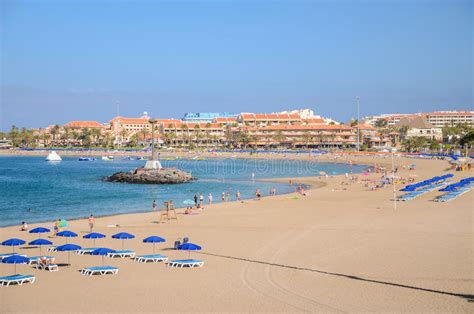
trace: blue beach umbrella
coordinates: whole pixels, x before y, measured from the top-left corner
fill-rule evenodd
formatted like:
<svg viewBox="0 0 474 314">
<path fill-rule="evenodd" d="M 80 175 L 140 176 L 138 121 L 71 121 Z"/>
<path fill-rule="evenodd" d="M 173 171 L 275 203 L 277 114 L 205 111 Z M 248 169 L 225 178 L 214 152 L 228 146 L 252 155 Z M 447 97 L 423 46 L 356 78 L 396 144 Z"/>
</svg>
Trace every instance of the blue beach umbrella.
<svg viewBox="0 0 474 314">
<path fill-rule="evenodd" d="M 64 244 L 66 245 L 59 246 L 55 249 L 58 251 L 63 252 L 68 252 L 68 264 L 70 264 L 70 252 L 72 251 L 76 251 L 81 249 L 81 246 L 80 246 L 73 244 Z"/>
<path fill-rule="evenodd" d="M 14 274 L 16 274 L 16 264 L 26 264 L 30 262 L 29 258 L 19 255 L 12 255 L 12 256 L 2 259 L 2 263 L 10 264 L 14 264 Z"/>
<path fill-rule="evenodd" d="M 184 250 L 188 251 L 189 255 L 188 255 L 190 258 L 190 252 L 193 251 L 201 250 L 202 248 L 202 247 L 196 244 L 195 244 L 188 242 L 183 244 L 178 247 L 178 250 Z"/>
<path fill-rule="evenodd" d="M 142 241 L 145 243 L 153 243 L 153 253 L 155 253 L 155 243 L 161 243 L 166 241 L 165 239 L 157 236 L 151 236 L 146 238 Z"/>
<path fill-rule="evenodd" d="M 127 239 L 131 239 L 135 238 L 135 236 L 131 234 L 124 232 L 120 232 L 122 233 L 118 233 L 112 236 L 112 238 L 117 239 L 121 239 L 122 241 L 122 251 L 124 248 L 124 240 Z"/>
<path fill-rule="evenodd" d="M 104 266 L 104 256 L 105 256 L 109 253 L 114 253 L 115 251 L 115 250 L 107 248 L 98 248 L 91 252 L 91 255 L 101 255 L 102 257 L 102 266 Z"/>
<path fill-rule="evenodd" d="M 30 245 L 32 245 L 39 246 L 40 250 L 40 255 L 42 254 L 41 250 L 43 245 L 50 245 L 54 244 L 50 241 L 45 239 L 40 238 L 38 239 L 37 239 L 28 243 Z"/>
<path fill-rule="evenodd" d="M 13 248 L 13 252 L 15 252 L 15 246 L 17 246 L 25 244 L 26 242 L 23 240 L 15 238 L 12 238 L 7 240 L 0 243 L 4 246 L 12 246 Z"/>
<path fill-rule="evenodd" d="M 94 247 L 95 249 L 95 240 L 98 239 L 107 237 L 103 234 L 94 232 L 83 236 L 83 238 L 88 239 L 93 239 Z"/>
<path fill-rule="evenodd" d="M 50 229 L 42 227 L 39 227 L 35 228 L 29 231 L 29 233 L 38 234 L 38 238 L 40 238 L 41 233 L 46 233 L 50 232 Z"/>
<path fill-rule="evenodd" d="M 68 243 L 67 238 L 73 237 L 77 237 L 78 235 L 75 233 L 71 231 L 65 230 L 63 231 L 62 231 L 58 233 L 57 232 L 57 236 L 64 237 L 66 238 L 66 244 Z"/>
</svg>

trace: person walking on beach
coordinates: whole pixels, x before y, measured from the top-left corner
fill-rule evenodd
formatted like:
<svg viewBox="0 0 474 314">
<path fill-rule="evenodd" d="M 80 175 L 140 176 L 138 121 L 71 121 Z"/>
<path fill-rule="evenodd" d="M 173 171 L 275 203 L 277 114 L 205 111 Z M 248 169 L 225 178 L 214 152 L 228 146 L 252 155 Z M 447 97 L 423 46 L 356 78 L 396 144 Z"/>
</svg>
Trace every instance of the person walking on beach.
<svg viewBox="0 0 474 314">
<path fill-rule="evenodd" d="M 204 198 L 203 193 L 200 193 L 199 200 L 199 204 L 202 205 L 203 205 L 204 201 Z"/>
<path fill-rule="evenodd" d="M 222 202 L 225 202 L 225 192 L 222 192 L 221 198 Z"/>
<path fill-rule="evenodd" d="M 61 219 L 59 219 L 55 222 L 54 229 L 54 235 L 56 236 L 59 231 L 59 227 Z"/>
<path fill-rule="evenodd" d="M 90 231 L 92 233 L 94 225 L 95 219 L 95 217 L 91 214 L 89 218 L 88 219 Z"/>
<path fill-rule="evenodd" d="M 211 193 L 209 193 L 208 197 L 208 201 L 210 205 L 211 205 L 213 201 L 213 197 Z"/>
<path fill-rule="evenodd" d="M 157 209 L 157 205 L 156 200 L 153 200 L 152 205 L 152 211 L 156 211 Z"/>
<path fill-rule="evenodd" d="M 196 193 L 194 196 L 194 201 L 196 207 L 198 203 L 198 197 Z"/>
<path fill-rule="evenodd" d="M 259 188 L 257 188 L 255 194 L 257 199 L 259 200 L 261 197 L 261 192 Z"/>
<path fill-rule="evenodd" d="M 239 201 L 240 201 L 241 195 L 239 189 L 236 193 L 236 200 Z"/>
</svg>

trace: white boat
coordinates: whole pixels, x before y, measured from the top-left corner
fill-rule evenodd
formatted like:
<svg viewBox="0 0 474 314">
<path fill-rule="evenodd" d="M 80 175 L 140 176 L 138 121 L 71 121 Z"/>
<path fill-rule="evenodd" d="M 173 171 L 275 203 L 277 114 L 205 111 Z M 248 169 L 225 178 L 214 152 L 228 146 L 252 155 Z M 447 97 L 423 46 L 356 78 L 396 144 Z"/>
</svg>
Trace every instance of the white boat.
<svg viewBox="0 0 474 314">
<path fill-rule="evenodd" d="M 114 160 L 114 157 L 112 156 L 102 156 L 102 160 L 108 161 L 113 160 Z"/>
<path fill-rule="evenodd" d="M 49 153 L 45 160 L 48 161 L 60 161 L 63 159 L 54 151 L 53 151 Z"/>
</svg>

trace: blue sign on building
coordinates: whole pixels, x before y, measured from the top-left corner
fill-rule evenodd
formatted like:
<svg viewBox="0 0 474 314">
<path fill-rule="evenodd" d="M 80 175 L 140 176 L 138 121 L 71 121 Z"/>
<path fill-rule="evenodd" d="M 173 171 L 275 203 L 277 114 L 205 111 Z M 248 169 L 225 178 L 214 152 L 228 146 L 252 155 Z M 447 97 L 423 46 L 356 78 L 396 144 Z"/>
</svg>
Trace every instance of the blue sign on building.
<svg viewBox="0 0 474 314">
<path fill-rule="evenodd" d="M 237 114 L 233 114 L 225 112 L 223 113 L 196 113 L 188 112 L 190 113 L 185 113 L 184 117 L 182 119 L 183 121 L 194 122 L 211 122 L 216 118 L 235 118 L 239 115 Z"/>
</svg>

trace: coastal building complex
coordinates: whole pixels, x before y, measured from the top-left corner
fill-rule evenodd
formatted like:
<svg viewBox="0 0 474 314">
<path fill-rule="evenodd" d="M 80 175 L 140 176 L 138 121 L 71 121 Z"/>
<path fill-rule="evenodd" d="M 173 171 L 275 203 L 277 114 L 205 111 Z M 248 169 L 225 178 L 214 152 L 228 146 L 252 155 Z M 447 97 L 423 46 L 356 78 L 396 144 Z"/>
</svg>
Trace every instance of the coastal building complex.
<svg viewBox="0 0 474 314">
<path fill-rule="evenodd" d="M 474 111 L 438 111 L 434 112 L 425 113 L 407 114 L 383 114 L 376 116 L 366 117 L 365 119 L 366 123 L 373 125 L 373 126 L 386 124 L 389 127 L 394 127 L 400 120 L 405 118 L 412 119 L 418 117 L 422 117 L 424 118 L 435 127 L 440 128 L 447 126 L 452 126 L 464 124 L 474 128 Z"/>
<path fill-rule="evenodd" d="M 152 141 L 152 125 L 149 121 L 153 120 L 155 128 L 155 142 L 165 147 L 200 147 L 205 148 L 228 147 L 277 148 L 355 148 L 358 144 L 365 149 L 379 150 L 397 146 L 401 141 L 415 137 L 422 137 L 431 141 L 443 141 L 442 126 L 460 124 L 474 126 L 474 112 L 466 111 L 448 111 L 414 114 L 387 114 L 371 117 L 358 124 L 354 121 L 347 125 L 315 114 L 312 110 L 304 109 L 274 113 L 242 113 L 238 114 L 218 113 L 186 113 L 183 119 L 172 119 L 150 118 L 146 112 L 140 117 L 115 117 L 105 124 L 95 121 L 72 121 L 62 126 L 49 126 L 35 131 L 38 139 L 36 144 L 43 145 L 54 143 L 62 145 L 81 145 L 85 142 L 95 144 L 100 141 L 108 146 L 112 145 L 117 147 L 134 146 L 149 146 Z"/>
</svg>

